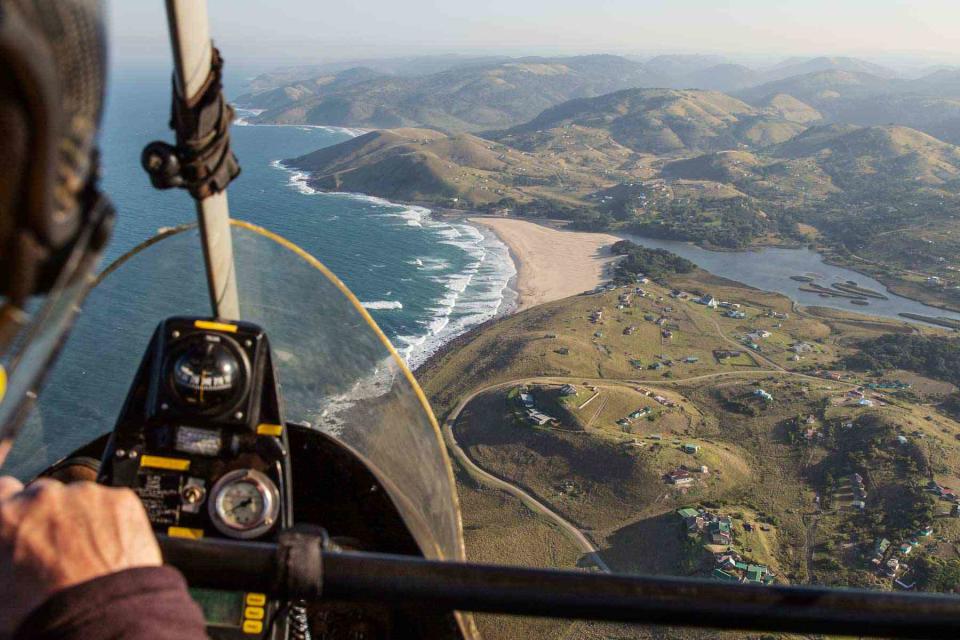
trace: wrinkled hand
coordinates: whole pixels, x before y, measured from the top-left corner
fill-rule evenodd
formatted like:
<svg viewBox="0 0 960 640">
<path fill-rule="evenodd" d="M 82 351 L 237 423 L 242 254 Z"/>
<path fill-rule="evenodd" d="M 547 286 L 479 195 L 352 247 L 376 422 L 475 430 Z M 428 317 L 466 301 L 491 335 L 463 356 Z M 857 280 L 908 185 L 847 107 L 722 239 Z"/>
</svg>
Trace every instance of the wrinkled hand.
<svg viewBox="0 0 960 640">
<path fill-rule="evenodd" d="M 0 637 L 12 632 L 29 613 L 57 591 L 101 576 L 135 567 L 158 566 L 163 562 L 160 551 L 143 508 L 134 492 L 83 482 L 67 485 L 48 479 L 40 479 L 26 488 L 16 479 L 0 476 Z"/>
</svg>

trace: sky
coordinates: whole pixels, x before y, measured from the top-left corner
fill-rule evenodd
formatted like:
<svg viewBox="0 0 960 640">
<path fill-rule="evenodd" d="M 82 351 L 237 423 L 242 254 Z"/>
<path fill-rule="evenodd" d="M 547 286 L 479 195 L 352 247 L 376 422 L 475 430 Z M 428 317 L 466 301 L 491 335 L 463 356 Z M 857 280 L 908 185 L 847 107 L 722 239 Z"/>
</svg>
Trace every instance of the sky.
<svg viewBox="0 0 960 640">
<path fill-rule="evenodd" d="M 350 0 L 335 2 L 312 0 L 208 0 L 213 36 L 224 54 L 246 66 L 259 67 L 349 59 L 448 53 L 511 55 L 605 53 L 648 55 L 659 53 L 715 53 L 740 55 L 742 60 L 799 55 L 855 55 L 881 60 L 960 62 L 960 0 L 399 0 Z M 168 63 L 166 24 L 161 0 L 106 0 L 110 8 L 114 60 L 121 65 Z"/>
</svg>

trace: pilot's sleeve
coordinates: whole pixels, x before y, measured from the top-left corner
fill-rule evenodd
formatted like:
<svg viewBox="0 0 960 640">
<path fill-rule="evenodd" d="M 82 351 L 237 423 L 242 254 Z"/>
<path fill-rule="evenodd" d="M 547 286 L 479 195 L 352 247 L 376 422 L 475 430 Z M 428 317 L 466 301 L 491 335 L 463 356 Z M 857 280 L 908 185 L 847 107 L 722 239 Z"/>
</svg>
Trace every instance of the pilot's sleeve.
<svg viewBox="0 0 960 640">
<path fill-rule="evenodd" d="M 84 640 L 101 639 L 124 640 L 206 640 L 204 620 L 200 609 L 188 594 L 186 583 L 180 573 L 170 567 L 147 567 L 127 570 L 98 578 L 58 592 L 30 614 L 14 635 L 14 640 Z"/>
</svg>

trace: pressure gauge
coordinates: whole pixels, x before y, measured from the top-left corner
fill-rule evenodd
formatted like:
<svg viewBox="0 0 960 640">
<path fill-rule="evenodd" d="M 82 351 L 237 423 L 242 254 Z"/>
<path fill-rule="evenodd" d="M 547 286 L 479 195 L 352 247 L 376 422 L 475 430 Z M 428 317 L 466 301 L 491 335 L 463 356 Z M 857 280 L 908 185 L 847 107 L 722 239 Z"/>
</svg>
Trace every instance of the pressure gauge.
<svg viewBox="0 0 960 640">
<path fill-rule="evenodd" d="M 264 474 L 256 470 L 242 469 L 229 472 L 220 478 L 213 487 L 208 505 L 210 516 L 215 527 L 223 534 L 237 539 L 249 539 L 259 537 L 271 529 L 277 521 L 280 508 L 280 496 L 276 485 Z"/>
</svg>

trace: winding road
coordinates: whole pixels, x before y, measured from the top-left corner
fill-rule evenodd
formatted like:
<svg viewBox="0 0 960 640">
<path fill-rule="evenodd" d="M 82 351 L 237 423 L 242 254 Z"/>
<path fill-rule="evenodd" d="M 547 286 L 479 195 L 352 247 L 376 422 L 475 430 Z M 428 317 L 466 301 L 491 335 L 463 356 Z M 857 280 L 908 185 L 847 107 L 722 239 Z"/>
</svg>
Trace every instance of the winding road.
<svg viewBox="0 0 960 640">
<path fill-rule="evenodd" d="M 449 415 L 443 426 L 443 434 L 449 450 L 471 476 L 484 484 L 506 492 L 517 498 L 528 508 L 552 521 L 565 532 L 596 566 L 604 572 L 611 573 L 610 569 L 601 557 L 597 548 L 589 538 L 577 527 L 521 488 L 490 473 L 480 467 L 469 457 L 456 440 L 452 428 L 463 409 L 480 394 L 493 390 L 514 385 L 514 382 L 507 382 L 475 391 L 460 402 Z"/>
<path fill-rule="evenodd" d="M 521 378 L 486 386 L 472 392 L 460 400 L 447 416 L 442 426 L 443 436 L 450 452 L 475 480 L 493 488 L 507 492 L 518 499 L 531 510 L 556 524 L 600 570 L 609 573 L 613 572 L 602 558 L 596 545 L 575 525 L 522 488 L 485 470 L 476 463 L 457 442 L 453 428 L 466 406 L 479 396 L 489 392 L 529 384 L 595 384 L 609 386 L 635 386 L 639 384 L 654 386 L 669 386 L 725 377 L 787 376 L 840 385 L 850 384 L 783 370 L 761 370 L 720 372 L 676 380 L 628 380 L 595 378 L 546 376 Z"/>
</svg>

